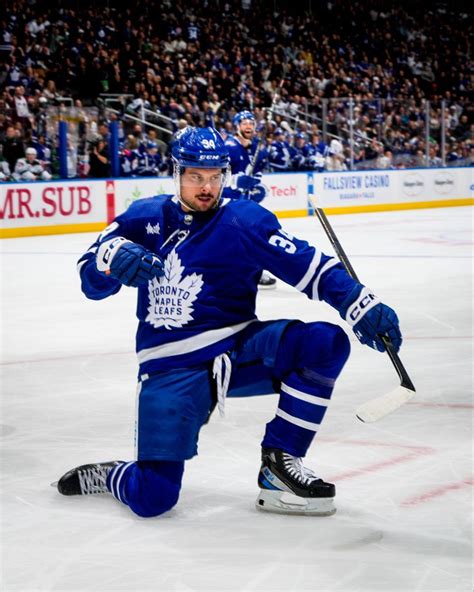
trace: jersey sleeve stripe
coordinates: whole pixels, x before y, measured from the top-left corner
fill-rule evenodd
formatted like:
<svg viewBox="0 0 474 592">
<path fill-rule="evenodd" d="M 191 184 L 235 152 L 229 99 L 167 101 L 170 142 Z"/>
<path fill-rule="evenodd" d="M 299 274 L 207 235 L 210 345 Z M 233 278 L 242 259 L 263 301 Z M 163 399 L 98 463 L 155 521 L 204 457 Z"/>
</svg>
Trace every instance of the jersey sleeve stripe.
<svg viewBox="0 0 474 592">
<path fill-rule="evenodd" d="M 321 278 L 323 274 L 331 268 L 339 264 L 339 259 L 331 258 L 323 265 L 315 279 L 314 279 L 312 291 L 312 300 L 320 300 L 319 295 L 319 283 Z"/>
<path fill-rule="evenodd" d="M 321 258 L 321 251 L 316 251 L 309 266 L 306 272 L 300 281 L 295 287 L 297 290 L 302 291 L 307 287 L 317 268 L 320 262 Z"/>
</svg>

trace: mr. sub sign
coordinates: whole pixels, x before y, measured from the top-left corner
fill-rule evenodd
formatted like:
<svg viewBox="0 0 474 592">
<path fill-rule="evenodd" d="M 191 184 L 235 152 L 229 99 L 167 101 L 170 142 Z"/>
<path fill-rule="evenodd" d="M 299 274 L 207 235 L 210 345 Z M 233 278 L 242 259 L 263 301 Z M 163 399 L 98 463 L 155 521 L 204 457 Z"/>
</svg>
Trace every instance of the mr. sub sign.
<svg viewBox="0 0 474 592">
<path fill-rule="evenodd" d="M 90 181 L 78 180 L 74 182 L 39 182 L 24 184 L 9 183 L 0 185 L 0 219 L 1 223 L 0 236 L 9 237 L 68 232 L 77 232 L 91 230 L 100 230 L 107 219 L 107 203 L 105 199 L 105 181 Z"/>
</svg>

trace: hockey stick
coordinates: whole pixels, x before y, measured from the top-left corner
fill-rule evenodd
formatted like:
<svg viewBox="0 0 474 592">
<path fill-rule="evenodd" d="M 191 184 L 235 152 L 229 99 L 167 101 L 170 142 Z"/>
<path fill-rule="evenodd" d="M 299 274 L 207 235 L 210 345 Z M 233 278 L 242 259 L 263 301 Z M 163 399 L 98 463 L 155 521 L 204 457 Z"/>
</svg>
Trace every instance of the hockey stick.
<svg viewBox="0 0 474 592">
<path fill-rule="evenodd" d="M 379 335 L 385 346 L 388 355 L 400 378 L 400 385 L 391 391 L 367 402 L 358 407 L 356 411 L 356 416 L 360 421 L 369 423 L 377 421 L 389 414 L 414 397 L 416 392 L 415 388 L 410 378 L 394 348 L 389 338 L 383 335 Z M 335 250 L 338 257 L 348 273 L 355 281 L 359 281 L 357 276 L 322 208 L 317 207 L 314 198 L 310 194 L 309 199 L 322 226 Z"/>
<path fill-rule="evenodd" d="M 284 72 L 278 87 L 278 88 L 274 90 L 271 105 L 269 109 L 267 109 L 265 125 L 258 142 L 256 150 L 253 156 L 249 166 L 247 174 L 251 176 L 253 175 L 257 162 L 259 154 L 262 149 L 266 139 L 268 130 L 273 114 L 274 109 L 284 83 L 285 79 L 285 74 Z"/>
</svg>

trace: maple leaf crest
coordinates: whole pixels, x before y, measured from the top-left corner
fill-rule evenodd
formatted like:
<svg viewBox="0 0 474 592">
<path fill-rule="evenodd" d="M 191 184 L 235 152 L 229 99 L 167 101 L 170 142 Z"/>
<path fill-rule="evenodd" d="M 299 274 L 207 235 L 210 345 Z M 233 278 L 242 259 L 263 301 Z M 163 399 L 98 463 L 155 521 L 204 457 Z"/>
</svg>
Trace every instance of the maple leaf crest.
<svg viewBox="0 0 474 592">
<path fill-rule="evenodd" d="M 194 319 L 192 315 L 194 311 L 193 304 L 202 288 L 203 284 L 202 276 L 195 273 L 183 276 L 184 266 L 174 249 L 166 258 L 164 264 L 164 275 L 158 279 L 154 278 L 148 285 L 149 301 L 148 314 L 145 320 L 156 328 L 163 327 L 169 330 L 181 327 Z"/>
</svg>

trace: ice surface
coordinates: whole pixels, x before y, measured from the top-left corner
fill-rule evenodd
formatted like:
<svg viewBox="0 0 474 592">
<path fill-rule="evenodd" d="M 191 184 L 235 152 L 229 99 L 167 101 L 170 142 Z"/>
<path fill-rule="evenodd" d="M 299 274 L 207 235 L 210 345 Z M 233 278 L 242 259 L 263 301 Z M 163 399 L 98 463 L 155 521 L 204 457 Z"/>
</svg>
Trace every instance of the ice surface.
<svg viewBox="0 0 474 592">
<path fill-rule="evenodd" d="M 2 241 L 2 335 L 1 450 L 2 472 L 1 589 L 7 591 L 180 591 L 184 592 L 231 591 L 405 592 L 418 591 L 466 592 L 472 590 L 472 248 L 472 210 L 466 207 L 330 217 L 331 222 L 359 277 L 399 313 L 405 341 L 400 355 L 417 388 L 417 398 L 378 424 L 361 424 L 353 414 L 358 405 L 395 387 L 399 380 L 388 358 L 358 344 L 354 337 L 351 357 L 338 383 L 329 412 L 305 463 L 337 485 L 337 514 L 327 519 L 257 513 L 254 506 L 261 437 L 266 423 L 274 414 L 277 396 L 227 400 L 227 419 L 213 418 L 201 433 L 199 457 L 188 463 L 181 500 L 173 512 L 156 519 L 140 519 L 109 496 L 65 498 L 48 485 L 69 468 L 86 462 L 133 457 L 133 426 L 135 409 L 134 290 L 130 288 L 103 302 L 87 301 L 81 293 L 74 262 L 93 240 L 92 234 L 11 239 Z M 277 290 L 260 293 L 258 304 L 260 318 L 296 317 L 305 320 L 324 319 L 341 322 L 337 313 L 322 303 L 312 302 L 280 282 Z M 283 220 L 285 229 L 332 252 L 316 218 Z"/>
</svg>

